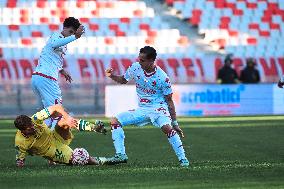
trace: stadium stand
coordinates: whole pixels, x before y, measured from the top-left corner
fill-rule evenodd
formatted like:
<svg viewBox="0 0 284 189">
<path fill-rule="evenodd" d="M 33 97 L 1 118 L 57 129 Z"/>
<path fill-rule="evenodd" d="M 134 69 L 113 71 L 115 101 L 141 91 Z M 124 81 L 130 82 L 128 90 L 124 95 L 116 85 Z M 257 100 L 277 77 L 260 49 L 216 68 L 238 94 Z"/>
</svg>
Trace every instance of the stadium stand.
<svg viewBox="0 0 284 189">
<path fill-rule="evenodd" d="M 108 2 L 102 1 L 86 1 L 82 0 L 68 1 L 60 0 L 56 1 L 52 0 L 47 1 L 43 0 L 35 0 L 29 1 L 14 0 L 10 1 L 1 1 L 0 35 L 1 39 L 1 48 L 3 48 L 3 58 L 21 57 L 24 54 L 32 54 L 36 57 L 47 39 L 51 33 L 61 28 L 61 24 L 64 19 L 69 16 L 73 16 L 79 18 L 86 28 L 86 33 L 85 37 L 74 45 L 70 45 L 70 53 L 87 57 L 93 53 L 104 54 L 125 54 L 125 55 L 137 53 L 137 50 L 146 44 L 152 45 L 160 49 L 161 53 L 179 52 L 184 52 L 189 44 L 189 39 L 185 36 L 181 36 L 180 32 L 176 29 L 171 29 L 159 16 L 155 16 L 153 9 L 146 7 L 144 2 L 131 0 L 123 1 L 112 1 Z M 85 49 L 81 53 L 81 48 Z M 28 50 L 33 53 L 27 53 Z M 15 49 L 11 52 L 11 48 Z"/>
<path fill-rule="evenodd" d="M 283 43 L 279 43 L 279 41 L 283 40 L 284 24 L 284 1 L 280 0 L 200 0 L 196 1 L 186 0 L 166 0 L 167 5 L 172 6 L 175 10 L 181 14 L 182 18 L 188 20 L 189 24 L 197 26 L 199 34 L 204 34 L 205 36 L 204 40 L 213 46 L 217 49 L 224 49 L 226 53 L 233 53 L 237 56 L 254 57 L 267 57 L 280 56 L 284 54 Z"/>
<path fill-rule="evenodd" d="M 63 20 L 70 15 L 79 18 L 86 28 L 86 33 L 83 37 L 68 45 L 68 52 L 65 58 L 68 69 L 77 81 L 109 82 L 104 76 L 104 69 L 109 66 L 113 66 L 122 74 L 130 63 L 136 60 L 138 50 L 145 45 L 150 45 L 158 49 L 158 57 L 157 64 L 161 67 L 173 78 L 171 82 L 184 83 L 190 82 L 197 83 L 205 82 L 213 84 L 216 80 L 216 71 L 222 66 L 222 54 L 234 53 L 234 66 L 238 73 L 245 64 L 245 58 L 250 57 L 256 58 L 257 65 L 263 82 L 275 82 L 282 71 L 284 47 L 283 43 L 284 19 L 284 1 L 276 0 L 203 0 L 164 0 L 168 7 L 176 12 L 176 19 L 180 13 L 182 19 L 187 21 L 181 23 L 188 28 L 197 27 L 195 34 L 188 35 L 183 29 L 174 26 L 158 11 L 151 4 L 158 2 L 158 6 L 164 7 L 157 1 L 118 0 L 114 1 L 62 0 L 2 0 L 0 4 L 0 56 L 0 80 L 21 79 L 30 80 L 31 69 L 35 64 L 41 50 L 51 33 L 61 30 Z M 212 46 L 214 51 L 209 55 L 194 43 L 199 40 L 205 47 Z M 200 41 L 196 36 L 205 36 Z"/>
</svg>

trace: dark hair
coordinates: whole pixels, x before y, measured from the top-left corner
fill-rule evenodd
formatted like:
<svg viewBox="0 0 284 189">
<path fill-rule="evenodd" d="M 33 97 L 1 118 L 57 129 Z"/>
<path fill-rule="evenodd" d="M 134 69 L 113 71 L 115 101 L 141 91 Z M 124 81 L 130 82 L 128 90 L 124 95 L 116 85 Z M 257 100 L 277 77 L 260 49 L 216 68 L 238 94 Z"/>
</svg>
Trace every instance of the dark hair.
<svg viewBox="0 0 284 189">
<path fill-rule="evenodd" d="M 66 27 L 73 27 L 75 30 L 76 31 L 79 27 L 81 25 L 78 19 L 77 19 L 73 17 L 69 17 L 65 19 L 63 23 L 63 26 Z"/>
<path fill-rule="evenodd" d="M 246 62 L 248 63 L 246 64 L 251 64 L 255 65 L 256 64 L 255 59 L 251 58 L 248 58 Z"/>
<path fill-rule="evenodd" d="M 15 127 L 19 129 L 20 130 L 24 130 L 27 126 L 32 125 L 32 119 L 26 115 L 20 115 L 18 116 L 17 116 L 14 122 Z"/>
<path fill-rule="evenodd" d="M 224 61 L 225 63 L 229 62 L 227 63 L 232 63 L 233 62 L 232 58 L 232 54 L 228 54 L 225 58 Z"/>
<path fill-rule="evenodd" d="M 147 46 L 144 47 L 140 49 L 140 53 L 142 53 L 146 54 L 147 59 L 150 59 L 155 60 L 157 55 L 156 51 L 153 47 Z"/>
</svg>

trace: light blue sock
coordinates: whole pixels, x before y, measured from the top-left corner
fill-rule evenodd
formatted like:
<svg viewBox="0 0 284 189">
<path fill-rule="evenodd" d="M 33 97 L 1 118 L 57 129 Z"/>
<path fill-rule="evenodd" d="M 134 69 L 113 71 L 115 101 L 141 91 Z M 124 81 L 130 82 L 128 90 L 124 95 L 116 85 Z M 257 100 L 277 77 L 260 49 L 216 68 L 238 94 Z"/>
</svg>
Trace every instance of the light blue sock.
<svg viewBox="0 0 284 189">
<path fill-rule="evenodd" d="M 125 154 L 125 150 L 124 141 L 125 137 L 124 132 L 121 126 L 117 124 L 115 125 L 111 125 L 112 129 L 112 135 L 113 143 L 117 154 L 118 153 Z"/>
<path fill-rule="evenodd" d="M 182 142 L 179 136 L 173 128 L 167 135 L 168 136 L 168 140 L 172 147 L 175 152 L 175 153 L 179 160 L 184 159 L 186 159 L 185 152 L 183 147 Z"/>
</svg>

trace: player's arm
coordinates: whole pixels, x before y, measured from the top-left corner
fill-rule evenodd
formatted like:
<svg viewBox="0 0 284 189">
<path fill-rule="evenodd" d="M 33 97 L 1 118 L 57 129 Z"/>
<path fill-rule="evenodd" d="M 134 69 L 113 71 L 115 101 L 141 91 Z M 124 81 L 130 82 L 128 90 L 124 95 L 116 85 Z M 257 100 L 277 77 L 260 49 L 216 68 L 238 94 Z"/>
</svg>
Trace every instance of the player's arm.
<svg viewBox="0 0 284 189">
<path fill-rule="evenodd" d="M 184 133 L 183 132 L 181 128 L 180 130 L 180 128 L 177 121 L 176 116 L 175 106 L 172 98 L 172 93 L 168 95 L 165 95 L 165 99 L 167 103 L 169 111 L 172 121 L 172 125 L 173 127 L 181 137 L 184 137 Z"/>
<path fill-rule="evenodd" d="M 58 122 L 59 126 L 63 127 L 76 128 L 77 124 L 77 120 L 76 120 L 67 113 L 64 109 L 62 105 L 58 104 L 54 105 L 53 105 L 38 112 L 31 117 L 33 121 L 34 122 L 40 124 L 46 119 L 53 116 L 62 116 L 61 120 Z"/>
<path fill-rule="evenodd" d="M 112 68 L 108 68 L 105 72 L 106 76 L 110 78 L 114 81 L 121 84 L 126 84 L 128 82 L 123 75 L 115 75 L 113 74 L 113 70 Z"/>
<path fill-rule="evenodd" d="M 166 103 L 167 101 L 169 111 L 171 118 L 173 121 L 176 120 L 176 115 L 175 106 L 172 98 L 172 94 L 168 94 L 170 95 L 166 95 L 165 97 Z"/>
<path fill-rule="evenodd" d="M 82 26 L 84 25 L 80 25 L 78 29 L 76 30 L 75 34 L 67 37 L 62 38 L 58 37 L 52 39 L 51 42 L 51 46 L 54 48 L 59 48 L 57 47 L 63 46 L 81 37 L 82 35 L 85 31 L 84 27 Z"/>
<path fill-rule="evenodd" d="M 77 128 L 78 123 L 77 120 L 70 116 L 64 109 L 62 105 L 58 104 L 54 105 L 53 105 L 47 108 L 50 115 L 58 115 L 62 116 L 61 120 L 58 123 L 59 126 L 62 127 L 67 128 L 65 127 L 73 128 Z"/>
<path fill-rule="evenodd" d="M 66 37 L 62 38 L 55 36 L 57 37 L 52 37 L 52 39 L 50 43 L 51 47 L 53 48 L 57 48 L 65 45 L 75 40 L 76 40 L 76 39 L 75 35 L 73 35 Z"/>
<path fill-rule="evenodd" d="M 62 68 L 59 72 L 65 77 L 66 81 L 70 82 L 70 84 L 73 80 L 71 76 L 68 72 L 63 69 Z"/>
<path fill-rule="evenodd" d="M 27 151 L 22 148 L 18 146 L 14 147 L 16 148 L 16 166 L 19 167 L 23 167 L 25 163 L 25 158 Z"/>
</svg>

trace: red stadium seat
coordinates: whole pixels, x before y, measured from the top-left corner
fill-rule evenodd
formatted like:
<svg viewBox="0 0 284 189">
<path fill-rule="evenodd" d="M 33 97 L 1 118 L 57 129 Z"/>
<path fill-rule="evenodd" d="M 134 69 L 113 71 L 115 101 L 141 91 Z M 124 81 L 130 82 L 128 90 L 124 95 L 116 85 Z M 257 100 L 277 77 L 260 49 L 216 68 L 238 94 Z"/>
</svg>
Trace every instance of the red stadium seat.
<svg viewBox="0 0 284 189">
<path fill-rule="evenodd" d="M 43 37 L 42 32 L 38 31 L 33 31 L 32 33 L 32 37 Z"/>
<path fill-rule="evenodd" d="M 148 30 L 147 33 L 148 36 L 151 37 L 156 37 L 157 35 L 157 31 L 153 30 Z"/>
<path fill-rule="evenodd" d="M 126 36 L 125 32 L 121 31 L 117 30 L 119 31 L 115 31 L 115 35 L 119 37 Z"/>
<path fill-rule="evenodd" d="M 17 5 L 17 0 L 8 0 L 6 6 L 8 8 L 15 8 Z"/>
<path fill-rule="evenodd" d="M 142 22 L 139 26 L 139 29 L 142 30 L 149 30 L 150 28 L 149 24 L 143 23 Z"/>
<path fill-rule="evenodd" d="M 89 27 L 90 29 L 95 31 L 99 29 L 99 25 L 97 24 L 89 24 Z"/>
<path fill-rule="evenodd" d="M 109 1 L 110 2 L 105 2 L 105 8 L 114 8 L 114 6 L 113 2 Z"/>
<path fill-rule="evenodd" d="M 270 25 L 270 29 L 279 30 L 280 29 L 280 25 L 278 24 L 272 23 L 268 24 Z"/>
<path fill-rule="evenodd" d="M 143 11 L 139 9 L 133 11 L 133 15 L 136 17 L 143 17 Z"/>
<path fill-rule="evenodd" d="M 85 23 L 89 23 L 89 18 L 83 17 L 79 19 L 81 21 L 79 22 Z"/>
<path fill-rule="evenodd" d="M 248 38 L 247 41 L 248 44 L 252 45 L 256 45 L 257 43 L 257 39 L 255 38 Z"/>
<path fill-rule="evenodd" d="M 110 37 L 106 37 L 104 40 L 105 44 L 110 45 L 114 43 L 113 39 Z"/>
<path fill-rule="evenodd" d="M 119 26 L 116 24 L 109 24 L 109 29 L 111 30 L 115 30 L 115 31 L 119 29 Z"/>
<path fill-rule="evenodd" d="M 55 24 L 49 24 L 49 29 L 53 31 L 59 30 L 59 25 Z"/>
<path fill-rule="evenodd" d="M 84 8 L 85 6 L 85 1 L 83 0 L 77 0 L 76 6 L 79 8 Z"/>
<path fill-rule="evenodd" d="M 91 11 L 92 15 L 99 17 L 97 16 L 99 16 L 99 12 L 97 10 L 93 10 Z"/>
<path fill-rule="evenodd" d="M 250 23 L 249 25 L 249 29 L 254 29 L 258 30 L 259 28 L 259 24 L 255 23 Z"/>
<path fill-rule="evenodd" d="M 260 36 L 267 37 L 271 36 L 270 35 L 270 32 L 268 31 L 259 31 Z"/>
<path fill-rule="evenodd" d="M 238 31 L 232 30 L 228 30 L 228 33 L 230 37 L 238 37 L 238 33 L 239 35 Z"/>
<path fill-rule="evenodd" d="M 243 10 L 238 9 L 234 9 L 233 12 L 234 15 L 239 16 L 243 15 Z"/>
<path fill-rule="evenodd" d="M 247 8 L 252 9 L 256 9 L 257 7 L 257 3 L 250 2 L 246 2 Z"/>
<path fill-rule="evenodd" d="M 9 25 L 9 27 L 8 28 L 13 31 L 19 31 L 19 25 Z"/>
<path fill-rule="evenodd" d="M 120 18 L 120 22 L 129 24 L 130 22 L 130 18 L 122 17 L 124 18 Z"/>
<path fill-rule="evenodd" d="M 45 8 L 46 6 L 46 0 L 37 0 L 37 7 L 40 8 Z"/>
<path fill-rule="evenodd" d="M 57 4 L 56 2 L 57 7 L 65 7 L 66 6 L 65 2 L 66 4 L 66 0 L 57 0 Z"/>
<path fill-rule="evenodd" d="M 49 23 L 49 19 L 46 17 L 41 17 L 40 20 L 40 22 L 44 24 Z"/>
<path fill-rule="evenodd" d="M 233 10 L 236 8 L 236 4 L 234 3 L 226 2 L 225 4 L 226 8 L 229 8 Z"/>
<path fill-rule="evenodd" d="M 25 38 L 21 39 L 21 42 L 22 44 L 28 46 L 26 45 L 31 45 L 32 44 L 32 40 L 28 38 Z"/>
</svg>

